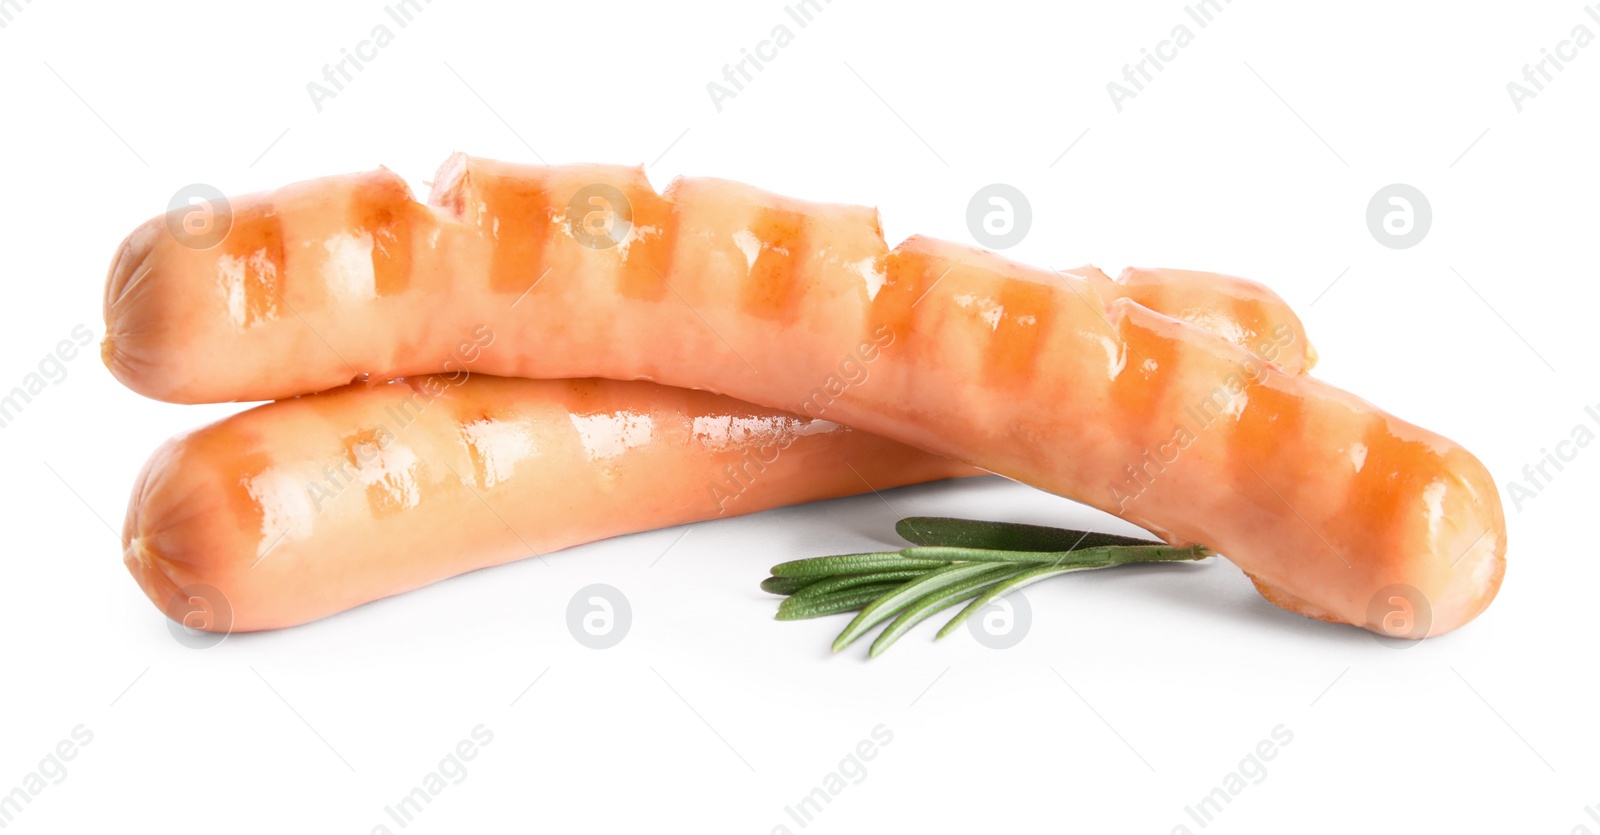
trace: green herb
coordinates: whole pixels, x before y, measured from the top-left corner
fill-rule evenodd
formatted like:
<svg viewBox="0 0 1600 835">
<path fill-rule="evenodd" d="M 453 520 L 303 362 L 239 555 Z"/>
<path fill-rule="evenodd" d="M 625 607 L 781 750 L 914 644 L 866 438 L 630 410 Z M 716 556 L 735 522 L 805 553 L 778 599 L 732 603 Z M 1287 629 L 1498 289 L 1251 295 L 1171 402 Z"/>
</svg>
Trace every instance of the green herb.
<svg viewBox="0 0 1600 835">
<path fill-rule="evenodd" d="M 981 521 L 944 517 L 908 517 L 897 522 L 896 531 L 901 537 L 918 546 L 947 546 L 1009 551 L 1063 551 L 1114 545 L 1162 545 L 1157 541 L 1096 532 L 1088 532 L 1025 524 Z"/>
<path fill-rule="evenodd" d="M 924 619 L 966 601 L 971 601 L 938 631 L 936 638 L 943 638 L 985 606 L 1017 589 L 1061 574 L 1138 563 L 1192 561 L 1208 558 L 1213 552 L 1201 546 L 1175 547 L 1150 540 L 1029 525 L 936 517 L 913 517 L 900 520 L 895 529 L 915 546 L 893 551 L 850 554 L 798 560 L 778 564 L 761 588 L 788 597 L 779 607 L 778 620 L 793 620 L 860 610 L 832 645 L 839 652 L 874 627 L 893 618 L 871 645 L 870 656 L 876 657 Z"/>
<path fill-rule="evenodd" d="M 848 589 L 828 595 L 799 600 L 790 598 L 780 605 L 777 620 L 797 620 L 825 616 L 859 609 L 896 588 L 900 584 L 879 584 Z"/>
</svg>

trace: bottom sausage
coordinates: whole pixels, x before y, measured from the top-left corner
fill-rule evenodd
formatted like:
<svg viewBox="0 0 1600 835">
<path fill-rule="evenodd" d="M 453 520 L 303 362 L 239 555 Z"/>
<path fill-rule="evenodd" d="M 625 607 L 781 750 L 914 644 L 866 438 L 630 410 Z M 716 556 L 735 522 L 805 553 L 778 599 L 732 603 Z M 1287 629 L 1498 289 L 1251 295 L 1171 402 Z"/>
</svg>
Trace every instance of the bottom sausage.
<svg viewBox="0 0 1600 835">
<path fill-rule="evenodd" d="M 980 472 L 973 468 L 837 424 L 749 404 L 714 394 L 637 382 L 510 379 L 462 374 L 356 384 L 322 393 L 266 404 L 177 437 L 158 448 L 137 479 L 123 529 L 124 562 L 151 600 L 174 620 L 207 631 L 253 631 L 301 624 L 462 573 L 616 535 Z"/>
</svg>

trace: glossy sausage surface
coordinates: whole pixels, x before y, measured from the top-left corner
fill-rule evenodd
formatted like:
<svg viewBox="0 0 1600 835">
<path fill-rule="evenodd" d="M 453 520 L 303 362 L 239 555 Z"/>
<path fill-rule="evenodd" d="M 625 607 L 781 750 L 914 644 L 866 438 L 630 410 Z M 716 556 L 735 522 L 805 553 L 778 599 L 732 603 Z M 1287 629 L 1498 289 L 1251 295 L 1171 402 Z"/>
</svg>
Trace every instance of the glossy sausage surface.
<svg viewBox="0 0 1600 835">
<path fill-rule="evenodd" d="M 300 624 L 471 570 L 623 534 L 978 472 L 966 466 L 830 422 L 808 419 L 710 394 L 644 383 L 597 380 L 534 381 L 459 373 L 378 384 L 362 384 L 263 405 L 173 439 L 156 451 L 137 481 L 123 529 L 124 562 L 150 598 L 174 619 L 200 627 L 248 631 Z"/>
<path fill-rule="evenodd" d="M 331 388 L 361 377 L 380 379 L 440 371 L 476 327 L 542 329 L 541 340 L 580 333 L 597 349 L 619 330 L 629 347 L 671 339 L 682 325 L 694 323 L 702 340 L 720 323 L 686 308 L 687 294 L 724 293 L 712 307 L 720 315 L 755 314 L 754 325 L 791 323 L 801 309 L 822 313 L 829 300 L 794 298 L 815 283 L 801 275 L 818 269 L 844 285 L 824 291 L 852 309 L 866 306 L 890 279 L 876 212 L 862 207 L 805 203 L 717 179 L 683 179 L 658 196 L 639 170 L 612 166 L 535 167 L 456 156 L 441 169 L 431 205 L 415 203 L 404 181 L 388 169 L 302 182 L 271 192 L 233 198 L 226 206 L 153 218 L 129 235 L 114 258 L 106 288 L 103 360 L 120 381 L 148 397 L 186 403 L 279 399 Z M 1256 282 L 1211 272 L 1128 268 L 1115 281 L 1094 266 L 1059 271 L 1061 283 L 1092 303 L 1124 297 L 1200 327 L 1259 355 L 1291 375 L 1308 371 L 1316 359 L 1299 318 L 1280 297 Z M 627 207 L 624 222 L 602 210 L 618 195 Z M 564 310 L 551 307 L 577 294 L 583 304 Z M 779 375 L 791 367 L 776 360 L 764 369 Z M 995 299 L 979 311 L 998 318 Z"/>
</svg>

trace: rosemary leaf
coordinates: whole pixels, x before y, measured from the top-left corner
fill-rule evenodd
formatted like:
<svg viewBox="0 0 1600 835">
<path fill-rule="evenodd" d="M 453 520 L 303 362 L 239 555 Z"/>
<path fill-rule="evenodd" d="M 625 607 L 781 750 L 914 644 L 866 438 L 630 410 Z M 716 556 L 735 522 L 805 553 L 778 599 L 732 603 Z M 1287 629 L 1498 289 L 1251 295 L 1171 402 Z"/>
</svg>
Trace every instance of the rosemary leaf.
<svg viewBox="0 0 1600 835">
<path fill-rule="evenodd" d="M 869 653 L 870 657 L 876 657 L 886 650 L 911 628 L 927 618 L 981 593 L 993 585 L 1010 579 L 1028 570 L 1027 566 L 1006 566 L 1004 570 L 991 575 L 981 575 L 924 597 L 902 611 L 898 617 L 888 625 L 871 646 Z"/>
<path fill-rule="evenodd" d="M 764 591 L 779 595 L 791 595 L 806 587 L 819 582 L 819 578 L 797 577 L 778 577 L 774 576 L 763 580 L 760 587 Z"/>
<path fill-rule="evenodd" d="M 885 594 L 865 607 L 835 640 L 832 647 L 835 652 L 841 651 L 867 630 L 927 594 L 938 591 L 972 577 L 987 573 L 998 573 L 1005 570 L 1004 566 L 982 563 L 971 563 L 946 566 L 930 572 L 920 579 L 907 582 Z"/>
<path fill-rule="evenodd" d="M 945 517 L 908 517 L 897 522 L 896 529 L 900 536 L 916 545 L 985 549 L 989 550 L 1054 552 L 1120 545 L 1159 545 L 1157 541 L 1096 532 L 1081 531 L 1026 524 L 973 520 Z"/>
<path fill-rule="evenodd" d="M 879 552 L 811 558 L 786 562 L 772 567 L 771 575 L 783 577 L 826 577 L 842 574 L 852 574 L 901 569 L 927 569 L 944 567 L 948 562 L 942 561 L 909 559 L 898 552 Z"/>
<path fill-rule="evenodd" d="M 1091 570 L 1108 566 L 1077 566 L 1071 567 L 1043 566 L 1030 569 L 1014 576 L 987 589 L 952 618 L 935 636 L 936 640 L 944 638 L 975 613 L 996 599 L 1031 584 L 1050 577 L 1069 572 Z"/>
<path fill-rule="evenodd" d="M 807 600 L 834 593 L 858 586 L 885 583 L 897 584 L 924 576 L 928 573 L 928 569 L 900 569 L 860 574 L 847 574 L 826 578 L 807 585 L 804 589 L 793 594 L 790 600 Z"/>
<path fill-rule="evenodd" d="M 1046 564 L 1060 566 L 1100 567 L 1134 562 L 1177 561 L 1195 559 L 1193 549 L 1174 547 L 1158 543 L 1151 544 L 1102 546 L 1065 551 L 1011 551 L 943 546 L 923 546 L 904 549 L 898 553 L 905 558 L 932 561 Z"/>
<path fill-rule="evenodd" d="M 860 609 L 899 587 L 902 583 L 883 583 L 872 585 L 855 587 L 817 598 L 797 600 L 791 596 L 780 604 L 776 620 L 795 620 L 819 617 Z"/>
</svg>

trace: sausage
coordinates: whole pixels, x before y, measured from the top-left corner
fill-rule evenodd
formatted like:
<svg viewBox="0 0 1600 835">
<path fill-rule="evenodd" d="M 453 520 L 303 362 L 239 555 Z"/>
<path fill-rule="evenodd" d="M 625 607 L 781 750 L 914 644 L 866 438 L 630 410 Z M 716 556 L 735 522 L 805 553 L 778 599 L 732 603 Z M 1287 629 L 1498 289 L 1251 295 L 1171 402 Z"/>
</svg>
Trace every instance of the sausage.
<svg viewBox="0 0 1600 835">
<path fill-rule="evenodd" d="M 531 174 L 538 169 L 472 159 L 483 193 L 468 204 L 468 158 L 457 155 L 440 172 L 432 206 L 415 203 L 405 182 L 390 170 L 321 178 L 207 207 L 208 236 L 187 230 L 189 214 L 160 215 L 135 229 L 120 246 L 106 283 L 102 360 L 132 390 L 168 402 L 193 403 L 278 399 L 331 388 L 361 377 L 381 379 L 439 371 L 457 343 L 493 316 L 447 327 L 438 315 L 446 298 L 458 312 L 488 300 L 483 312 L 517 319 L 568 286 L 588 296 L 593 320 L 563 318 L 559 335 L 574 330 L 598 336 L 616 324 L 613 308 L 638 313 L 631 335 L 664 337 L 681 321 L 709 331 L 717 323 L 693 317 L 671 285 L 674 251 L 681 214 L 741 216 L 752 201 L 779 199 L 718 180 L 684 180 L 668 192 L 701 195 L 689 207 L 654 194 L 640 169 L 580 165 Z M 1303 373 L 1316 361 L 1300 320 L 1284 301 L 1259 283 L 1211 272 L 1128 269 L 1115 281 L 1095 267 L 1062 271 L 1106 299 L 1125 296 L 1201 327 L 1252 351 L 1268 346 L 1269 360 L 1289 373 Z M 856 305 L 870 300 L 884 283 L 882 235 L 873 209 L 784 201 L 759 233 L 770 236 L 805 228 L 824 250 L 837 238 L 823 261 L 858 284 Z M 626 192 L 631 205 L 627 232 L 618 243 L 582 231 L 583 217 L 564 204 L 602 199 L 578 193 L 595 184 Z M 722 256 L 761 270 L 772 294 L 794 285 L 786 279 L 770 281 L 787 250 L 747 235 Z M 605 289 L 564 276 L 587 267 L 615 277 Z M 413 353 L 425 345 L 443 345 L 444 353 L 421 360 Z M 554 228 L 567 246 L 548 247 L 541 237 Z M 525 191 L 511 182 L 522 176 L 535 177 Z M 573 229 L 594 248 L 574 245 Z M 203 346 L 229 345 L 220 354 Z"/>
<path fill-rule="evenodd" d="M 172 439 L 155 452 L 136 482 L 123 527 L 124 563 L 151 600 L 170 616 L 197 629 L 250 632 L 301 624 L 466 572 L 609 537 L 792 504 L 977 473 L 969 467 L 824 420 L 809 419 L 715 395 L 640 382 L 505 379 L 463 372 L 347 387 L 259 406 Z"/>
</svg>

